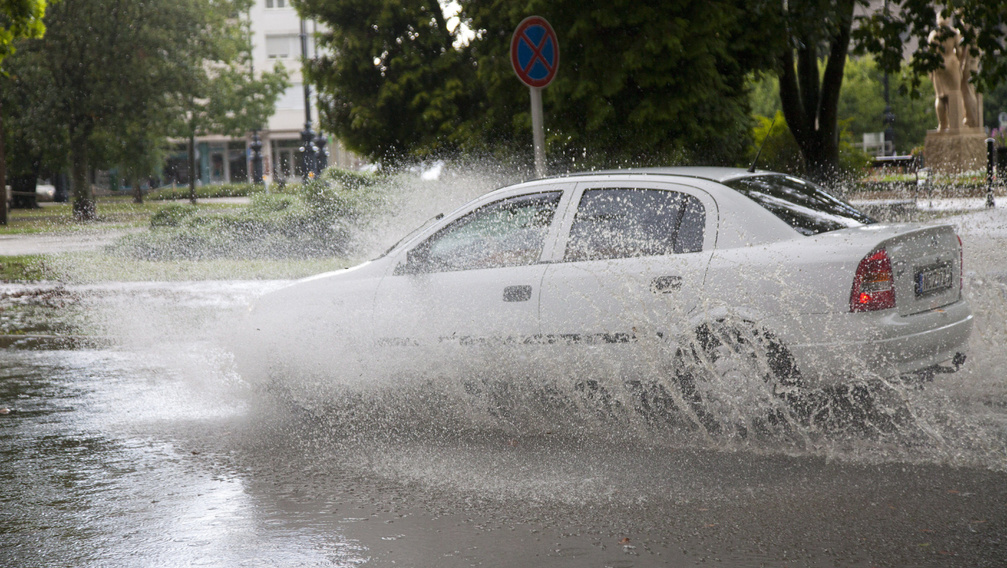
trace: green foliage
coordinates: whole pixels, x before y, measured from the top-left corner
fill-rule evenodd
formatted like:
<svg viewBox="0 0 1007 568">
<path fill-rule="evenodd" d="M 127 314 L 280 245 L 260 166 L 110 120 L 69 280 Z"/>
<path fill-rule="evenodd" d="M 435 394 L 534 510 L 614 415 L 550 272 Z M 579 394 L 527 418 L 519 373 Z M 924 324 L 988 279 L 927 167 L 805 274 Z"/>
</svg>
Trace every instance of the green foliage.
<svg viewBox="0 0 1007 568">
<path fill-rule="evenodd" d="M 197 198 L 242 197 L 248 197 L 256 193 L 264 191 L 264 187 L 249 183 L 228 183 L 226 184 L 213 184 L 198 186 L 196 190 Z M 175 200 L 188 199 L 190 195 L 188 187 L 164 187 L 147 192 L 146 198 L 152 200 Z"/>
<path fill-rule="evenodd" d="M 45 15 L 47 0 L 0 0 L 0 66 L 6 57 L 15 51 L 15 42 L 20 39 L 42 37 L 45 31 L 45 27 L 43 19 Z"/>
<path fill-rule="evenodd" d="M 252 36 L 249 22 L 245 15 L 254 0 L 186 0 L 189 17 L 173 19 L 174 31 L 183 40 L 178 50 L 172 54 L 172 63 L 180 69 L 178 88 L 168 92 L 171 111 L 173 115 L 172 133 L 179 136 L 193 136 L 211 133 L 237 136 L 264 124 L 274 111 L 276 101 L 289 84 L 285 67 L 278 62 L 271 70 L 259 70 L 254 77 L 251 71 Z"/>
<path fill-rule="evenodd" d="M 838 120 L 851 137 L 849 143 L 861 141 L 864 133 L 884 131 L 884 109 L 883 74 L 871 56 L 857 58 L 849 58 L 844 68 L 843 82 L 837 109 Z M 900 93 L 900 87 L 907 82 L 909 69 L 905 67 L 902 73 L 890 76 L 890 105 L 895 116 L 894 133 L 897 154 L 908 154 L 915 147 L 924 143 L 926 131 L 934 121 L 932 100 Z M 751 78 L 751 101 L 753 116 L 772 116 L 780 107 L 778 77 L 764 76 L 757 79 Z M 819 69 L 823 69 L 823 62 L 819 61 Z"/>
<path fill-rule="evenodd" d="M 51 279 L 57 274 L 47 262 L 44 257 L 37 255 L 22 255 L 20 256 L 0 256 L 0 282 L 25 282 Z"/>
<path fill-rule="evenodd" d="M 197 210 L 195 206 L 191 205 L 169 204 L 161 208 L 150 217 L 150 227 L 177 227 L 186 219 L 195 214 Z"/>
<path fill-rule="evenodd" d="M 963 36 L 963 42 L 975 56 L 981 56 L 980 71 L 973 79 L 979 91 L 989 91 L 1007 79 L 1007 44 L 1004 40 L 1004 26 L 1007 22 L 1007 8 L 1003 0 L 943 0 L 936 2 L 928 0 L 905 0 L 889 3 L 889 13 L 879 10 L 857 17 L 857 28 L 852 33 L 858 53 L 873 53 L 881 69 L 897 74 L 902 67 L 906 46 L 916 44 L 918 48 L 908 61 L 909 81 L 899 87 L 901 91 L 916 94 L 930 72 L 943 65 L 943 59 L 938 50 L 938 46 L 928 40 L 929 34 L 936 28 L 936 13 L 955 14 L 955 24 Z"/>
<path fill-rule="evenodd" d="M 756 116 L 775 116 L 777 112 L 781 110 L 779 94 L 779 81 L 776 75 L 770 74 L 761 74 L 757 75 L 753 74 L 749 78 L 750 101 L 752 114 Z"/>
<path fill-rule="evenodd" d="M 753 144 L 749 149 L 749 160 L 754 160 L 757 152 L 761 149 L 757 164 L 758 169 L 770 170 L 798 175 L 808 175 L 800 149 L 791 131 L 781 110 L 776 112 L 775 120 L 762 116 L 755 116 L 758 123 L 752 133 Z M 853 136 L 847 128 L 849 121 L 844 121 L 841 125 L 841 137 L 839 145 L 839 158 L 837 168 L 831 172 L 830 179 L 837 175 L 841 178 L 858 177 L 870 163 L 871 158 L 852 144 Z"/>
<path fill-rule="evenodd" d="M 747 69 L 768 67 L 769 59 L 753 47 L 772 35 L 769 29 L 747 24 L 748 3 L 737 0 L 650 2 L 583 0 L 538 1 L 468 0 L 460 2 L 462 22 L 476 34 L 466 44 L 457 29 L 448 30 L 440 4 L 433 0 L 297 0 L 301 13 L 324 23 L 332 31 L 322 34 L 319 43 L 333 53 L 309 64 L 309 76 L 319 87 L 324 124 L 354 150 L 384 163 L 413 157 L 455 152 L 520 155 L 530 162 L 531 123 L 528 90 L 515 76 L 509 60 L 509 45 L 514 28 L 527 14 L 546 16 L 559 36 L 561 61 L 556 81 L 543 91 L 549 153 L 557 167 L 662 163 L 684 160 L 730 164 L 742 155 L 749 122 L 744 76 Z"/>
<path fill-rule="evenodd" d="M 45 18 L 47 33 L 44 39 L 21 42 L 18 52 L 9 59 L 13 80 L 9 89 L 3 89 L 4 102 L 18 111 L 9 146 L 18 149 L 17 168 L 62 170 L 69 163 L 73 172 L 74 211 L 82 219 L 93 220 L 97 214 L 87 175 L 93 167 L 118 167 L 127 179 L 141 179 L 161 165 L 167 136 L 180 134 L 183 121 L 188 131 L 211 128 L 224 133 L 238 132 L 264 123 L 286 83 L 285 71 L 275 70 L 252 79 L 249 67 L 251 37 L 245 13 L 253 0 L 63 0 L 50 6 Z"/>
<path fill-rule="evenodd" d="M 38 177 L 50 172 L 64 171 L 68 164 L 67 157 L 69 150 L 67 131 L 49 114 L 60 98 L 54 90 L 43 55 L 29 45 L 4 61 L 4 70 L 8 74 L 1 78 L 0 99 L 3 110 L 4 143 L 8 176 L 27 176 Z"/>
<path fill-rule="evenodd" d="M 578 167 L 686 163 L 734 163 L 742 156 L 750 124 L 745 76 L 749 70 L 767 67 L 770 63 L 755 46 L 771 37 L 769 30 L 746 23 L 758 10 L 747 3 L 722 0 L 707 2 L 649 2 L 573 1 L 512 3 L 505 0 L 473 0 L 462 4 L 480 41 L 471 44 L 482 84 L 487 84 L 488 102 L 473 122 L 475 131 L 492 133 L 492 141 L 504 136 L 519 147 L 527 147 L 532 134 L 527 89 L 516 80 L 509 61 L 509 44 L 516 25 L 529 13 L 545 16 L 559 35 L 561 61 L 556 80 L 543 93 L 550 151 Z"/>
<path fill-rule="evenodd" d="M 849 129 L 853 134 L 855 140 L 861 140 L 864 133 L 885 131 L 883 73 L 871 56 L 859 58 L 850 58 L 846 63 L 838 114 L 840 121 L 849 120 Z M 924 144 L 927 129 L 936 126 L 932 99 L 927 97 L 912 97 L 902 88 L 910 82 L 908 73 L 910 69 L 903 65 L 902 72 L 891 74 L 889 93 L 890 106 L 895 116 L 894 131 L 895 151 L 899 154 L 908 154 L 913 147 Z"/>
<path fill-rule="evenodd" d="M 453 46 L 458 37 L 448 29 L 438 0 L 300 0 L 295 2 L 301 14 L 325 24 L 329 30 L 320 34 L 318 39 L 324 54 L 307 65 L 308 76 L 319 88 L 319 104 L 324 124 L 352 150 L 384 163 L 393 163 L 406 157 L 458 149 L 452 135 L 462 119 L 471 113 L 469 89 L 473 86 L 474 71 Z"/>
<path fill-rule="evenodd" d="M 758 152 L 757 168 L 762 169 L 798 175 L 803 173 L 803 163 L 798 145 L 787 125 L 782 111 L 778 111 L 773 119 L 763 116 L 756 116 L 757 124 L 752 133 L 753 146 L 749 147 L 749 162 L 754 161 Z"/>
<path fill-rule="evenodd" d="M 1007 78 L 998 84 L 995 88 L 987 90 L 983 95 L 984 115 L 984 126 L 1000 128 L 999 117 L 1000 112 L 1007 112 Z"/>
</svg>

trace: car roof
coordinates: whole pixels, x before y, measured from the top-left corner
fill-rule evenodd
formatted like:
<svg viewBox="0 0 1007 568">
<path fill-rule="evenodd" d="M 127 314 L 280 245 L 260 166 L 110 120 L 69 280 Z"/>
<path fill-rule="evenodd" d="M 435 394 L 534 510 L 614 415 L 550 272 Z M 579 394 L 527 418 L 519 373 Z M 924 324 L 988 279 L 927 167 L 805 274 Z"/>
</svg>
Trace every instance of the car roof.
<svg viewBox="0 0 1007 568">
<path fill-rule="evenodd" d="M 686 167 L 654 167 L 576 172 L 555 177 L 560 178 L 600 176 L 625 175 L 633 175 L 676 176 L 703 179 L 722 183 L 734 179 L 759 175 L 783 175 L 776 172 L 761 170 L 753 172 L 743 168 L 720 167 L 688 166 Z"/>
</svg>

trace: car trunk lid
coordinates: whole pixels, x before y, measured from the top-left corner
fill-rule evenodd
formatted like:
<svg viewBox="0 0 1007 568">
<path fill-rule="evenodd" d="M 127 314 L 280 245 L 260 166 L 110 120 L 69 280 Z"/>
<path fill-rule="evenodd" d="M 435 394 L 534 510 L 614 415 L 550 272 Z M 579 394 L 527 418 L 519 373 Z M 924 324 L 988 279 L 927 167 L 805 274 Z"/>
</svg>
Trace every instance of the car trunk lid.
<svg viewBox="0 0 1007 568">
<path fill-rule="evenodd" d="M 940 308 L 959 300 L 961 293 L 962 256 L 960 241 L 950 225 L 928 227 L 916 227 L 884 240 L 878 248 L 884 248 L 890 258 L 894 282 L 896 305 L 899 314 L 905 316 Z"/>
</svg>

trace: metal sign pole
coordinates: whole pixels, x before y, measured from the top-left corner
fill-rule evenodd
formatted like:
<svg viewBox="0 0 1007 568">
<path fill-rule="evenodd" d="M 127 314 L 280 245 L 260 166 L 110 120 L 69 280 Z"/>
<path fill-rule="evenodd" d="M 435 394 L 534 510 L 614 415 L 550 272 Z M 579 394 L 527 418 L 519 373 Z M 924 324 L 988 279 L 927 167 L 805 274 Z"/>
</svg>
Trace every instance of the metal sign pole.
<svg viewBox="0 0 1007 568">
<path fill-rule="evenodd" d="M 536 176 L 540 178 L 546 176 L 545 157 L 544 132 L 541 88 L 529 87 L 530 93 L 533 134 L 534 159 Z"/>
<path fill-rule="evenodd" d="M 519 24 L 512 37 L 510 49 L 511 63 L 519 79 L 529 87 L 531 106 L 535 171 L 537 177 L 541 178 L 546 176 L 545 145 L 542 96 L 541 89 L 548 85 L 556 75 L 559 63 L 559 43 L 555 32 L 546 20 L 538 16 L 529 16 Z"/>
</svg>

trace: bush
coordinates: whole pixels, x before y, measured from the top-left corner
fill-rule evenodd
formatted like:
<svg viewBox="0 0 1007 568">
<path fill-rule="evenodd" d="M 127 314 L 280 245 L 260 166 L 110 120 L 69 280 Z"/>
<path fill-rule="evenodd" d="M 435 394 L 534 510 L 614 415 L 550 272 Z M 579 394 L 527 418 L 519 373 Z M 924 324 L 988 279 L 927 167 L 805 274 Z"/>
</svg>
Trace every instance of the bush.
<svg viewBox="0 0 1007 568">
<path fill-rule="evenodd" d="M 162 207 L 151 216 L 150 221 L 151 227 L 177 227 L 186 219 L 195 214 L 197 210 L 195 206 L 189 205 L 172 204 Z"/>
<path fill-rule="evenodd" d="M 201 198 L 230 197 L 246 197 L 263 192 L 263 187 L 250 183 L 230 183 L 226 184 L 216 184 L 202 185 L 195 187 L 197 199 Z M 145 197 L 150 200 L 182 200 L 190 198 L 190 190 L 187 186 L 165 187 L 150 191 Z"/>
<path fill-rule="evenodd" d="M 763 116 L 756 116 L 757 124 L 752 133 L 754 146 L 750 147 L 749 159 L 754 161 L 758 148 L 762 149 L 757 164 L 757 168 L 797 175 L 806 175 L 803 158 L 799 147 L 790 130 L 781 110 L 777 112 L 774 120 Z M 839 160 L 839 176 L 843 178 L 859 176 L 871 163 L 871 157 L 854 146 L 852 142 L 852 135 L 847 127 L 849 120 L 840 123 Z"/>
<path fill-rule="evenodd" d="M 752 133 L 754 146 L 750 148 L 749 163 L 754 162 L 758 154 L 756 168 L 799 175 L 803 173 L 803 159 L 798 145 L 791 132 L 781 111 L 777 111 L 774 119 L 762 116 L 755 117 L 758 123 Z"/>
<path fill-rule="evenodd" d="M 237 258 L 301 258 L 345 255 L 350 249 L 350 228 L 376 210 L 381 201 L 378 196 L 382 178 L 374 175 L 332 169 L 327 170 L 315 181 L 302 185 L 287 186 L 288 193 L 253 193 L 248 206 L 231 212 L 202 213 L 197 206 L 172 204 L 162 208 L 151 217 L 151 231 L 122 239 L 113 247 L 118 253 L 137 258 L 153 260 Z"/>
</svg>

